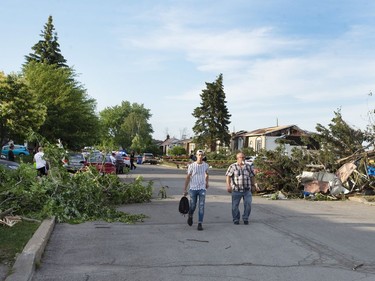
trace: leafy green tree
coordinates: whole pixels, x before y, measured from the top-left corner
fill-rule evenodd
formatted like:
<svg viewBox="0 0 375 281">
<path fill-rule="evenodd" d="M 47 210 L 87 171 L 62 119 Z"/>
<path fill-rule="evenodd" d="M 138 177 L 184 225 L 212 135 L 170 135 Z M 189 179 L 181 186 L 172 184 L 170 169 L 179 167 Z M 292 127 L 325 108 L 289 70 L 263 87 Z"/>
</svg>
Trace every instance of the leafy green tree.
<svg viewBox="0 0 375 281">
<path fill-rule="evenodd" d="M 163 154 L 161 149 L 158 145 L 156 141 L 152 140 L 152 142 L 147 145 L 144 150 L 144 152 L 149 152 L 154 154 L 154 156 L 158 156 Z"/>
<path fill-rule="evenodd" d="M 29 131 L 34 130 L 38 130 L 45 120 L 46 116 L 46 107 L 42 104 L 38 102 L 36 95 L 29 91 L 22 76 L 18 74 L 11 74 L 6 76 L 4 73 L 0 72 L 0 141 L 2 145 L 6 139 L 7 140 L 11 139 L 14 141 L 23 143 Z"/>
<path fill-rule="evenodd" d="M 56 33 L 53 23 L 53 19 L 50 15 L 47 22 L 44 27 L 44 30 L 42 30 L 40 35 L 43 39 L 41 40 L 32 47 L 33 53 L 31 53 L 27 56 L 25 56 L 27 62 L 26 65 L 33 61 L 46 64 L 52 64 L 56 65 L 60 67 L 67 67 L 66 63 L 66 59 L 64 57 L 61 53 L 60 46 L 58 42 L 57 31 Z"/>
<path fill-rule="evenodd" d="M 123 148 L 130 148 L 132 145 L 135 137 L 136 137 L 134 145 L 138 145 L 138 149 L 146 147 L 153 142 L 151 135 L 153 132 L 152 126 L 149 122 L 149 120 L 152 116 L 149 109 L 144 108 L 143 104 L 139 104 L 135 103 L 131 104 L 127 101 L 123 101 L 120 105 L 106 108 L 99 113 L 102 130 L 102 138 L 107 139 L 113 139 L 113 143 L 122 147 Z M 133 150 L 137 150 L 134 146 Z"/>
<path fill-rule="evenodd" d="M 47 115 L 45 121 L 38 132 L 53 144 L 60 138 L 64 145 L 71 149 L 77 149 L 87 145 L 91 145 L 97 142 L 99 136 L 98 129 L 99 123 L 97 115 L 95 113 L 96 101 L 88 97 L 86 91 L 80 83 L 75 80 L 75 74 L 73 70 L 69 68 L 61 68 L 54 64 L 47 64 L 34 62 L 30 62 L 24 69 L 25 76 L 29 92 L 38 97 L 38 102 L 47 108 Z"/>
<path fill-rule="evenodd" d="M 195 139 L 196 143 L 202 146 L 208 146 L 211 151 L 215 151 L 217 142 L 219 140 L 222 146 L 224 144 L 229 145 L 230 137 L 228 126 L 230 123 L 230 115 L 226 105 L 226 97 L 223 85 L 223 76 L 221 73 L 214 83 L 206 83 L 206 89 L 204 89 L 200 95 L 202 101 L 199 107 L 195 108 L 192 115 L 197 119 L 193 128 L 193 130 L 196 136 Z"/>
<path fill-rule="evenodd" d="M 145 147 L 139 135 L 138 134 L 133 138 L 132 143 L 130 148 L 136 152 L 139 152 L 144 151 Z"/>
<path fill-rule="evenodd" d="M 180 146 L 176 145 L 178 146 L 175 146 L 168 151 L 169 154 L 174 156 L 185 155 L 186 155 L 186 149 L 184 147 Z"/>
</svg>

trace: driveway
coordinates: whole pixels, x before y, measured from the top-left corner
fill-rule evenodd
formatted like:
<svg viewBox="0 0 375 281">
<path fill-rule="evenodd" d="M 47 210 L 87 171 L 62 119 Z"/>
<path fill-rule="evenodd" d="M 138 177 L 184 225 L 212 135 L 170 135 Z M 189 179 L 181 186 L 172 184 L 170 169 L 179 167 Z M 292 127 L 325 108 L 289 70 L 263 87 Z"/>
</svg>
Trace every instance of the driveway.
<svg viewBox="0 0 375 281">
<path fill-rule="evenodd" d="M 41 263 L 32 280 L 78 280 L 153 280 L 266 280 L 270 281 L 297 280 L 315 281 L 320 280 L 375 280 L 375 236 L 374 207 L 351 201 L 325 202 L 315 202 L 299 200 L 281 200 L 275 201 L 254 196 L 250 225 L 233 225 L 231 218 L 231 208 L 230 197 L 225 190 L 224 170 L 211 170 L 210 187 L 207 193 L 205 217 L 203 225 L 205 231 L 197 231 L 196 216 L 193 226 L 189 227 L 186 222 L 187 217 L 178 214 L 178 202 L 181 196 L 185 174 L 185 170 L 152 165 L 138 165 L 136 170 L 129 175 L 121 175 L 127 182 L 140 175 L 154 182 L 154 198 L 151 203 L 119 206 L 120 210 L 131 213 L 142 213 L 148 216 L 144 221 L 131 225 L 119 223 L 92 222 L 75 225 L 65 224 L 57 224 L 51 236 Z M 162 186 L 166 187 L 168 199 L 157 198 L 158 192 Z"/>
</svg>

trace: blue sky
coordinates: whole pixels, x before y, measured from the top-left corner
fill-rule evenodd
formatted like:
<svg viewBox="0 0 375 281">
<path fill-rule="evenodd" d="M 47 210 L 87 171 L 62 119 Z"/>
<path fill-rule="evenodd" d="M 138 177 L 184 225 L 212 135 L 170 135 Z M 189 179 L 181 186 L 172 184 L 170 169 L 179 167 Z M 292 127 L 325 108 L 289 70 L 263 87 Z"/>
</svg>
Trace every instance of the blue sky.
<svg viewBox="0 0 375 281">
<path fill-rule="evenodd" d="M 97 100 L 97 111 L 117 105 L 124 101 L 139 103 L 150 109 L 152 116 L 150 121 L 154 130 L 154 138 L 164 140 L 167 133 L 178 138 L 185 134 L 189 137 L 193 135 L 192 128 L 195 120 L 191 113 L 200 103 L 200 93 L 205 87 L 205 82 L 213 82 L 222 73 L 228 109 L 231 115 L 230 131 L 249 130 L 278 125 L 296 125 L 303 129 L 314 131 L 317 123 L 327 126 L 339 107 L 345 120 L 354 127 L 362 129 L 369 123 L 368 112 L 375 109 L 374 97 L 370 97 L 369 93 L 375 90 L 375 1 L 371 0 L 225 0 L 164 0 L 109 0 L 105 1 L 93 0 L 2 0 L 0 11 L 0 70 L 7 74 L 20 71 L 25 56 L 31 52 L 31 48 L 39 39 L 49 15 L 52 15 L 61 50 L 68 63 L 78 74 L 77 80 L 83 84 L 89 96 Z"/>
</svg>

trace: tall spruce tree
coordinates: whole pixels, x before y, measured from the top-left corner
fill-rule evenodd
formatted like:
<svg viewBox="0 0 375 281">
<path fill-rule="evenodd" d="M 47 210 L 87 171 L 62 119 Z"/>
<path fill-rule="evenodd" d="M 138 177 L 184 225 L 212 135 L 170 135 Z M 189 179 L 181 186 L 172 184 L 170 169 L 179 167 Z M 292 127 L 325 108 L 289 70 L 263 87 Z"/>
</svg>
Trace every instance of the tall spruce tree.
<svg viewBox="0 0 375 281">
<path fill-rule="evenodd" d="M 67 67 L 66 63 L 66 59 L 64 57 L 61 53 L 60 46 L 58 42 L 57 32 L 53 31 L 55 30 L 53 23 L 53 19 L 50 15 L 47 22 L 44 26 L 44 30 L 42 30 L 40 36 L 44 39 L 41 40 L 32 47 L 33 52 L 35 53 L 31 53 L 27 56 L 25 56 L 27 64 L 34 61 L 46 64 L 51 64 L 56 65 L 60 67 Z"/>
<path fill-rule="evenodd" d="M 226 97 L 223 85 L 223 75 L 220 74 L 215 82 L 209 83 L 206 82 L 206 89 L 204 89 L 200 95 L 202 101 L 200 106 L 194 109 L 193 116 L 197 119 L 193 128 L 193 132 L 195 133 L 195 140 L 198 145 L 209 147 L 211 151 L 216 151 L 217 141 L 220 141 L 220 145 L 229 145 L 230 137 L 228 126 L 230 123 L 230 115 L 226 105 Z"/>
<path fill-rule="evenodd" d="M 96 101 L 88 96 L 82 84 L 77 81 L 75 71 L 66 65 L 66 61 L 61 53 L 54 26 L 52 16 L 49 16 L 48 21 L 45 25 L 41 35 L 43 39 L 33 46 L 34 53 L 29 54 L 26 58 L 26 62 L 23 68 L 23 72 L 29 91 L 37 97 L 39 103 L 44 105 L 47 109 L 47 114 L 44 122 L 39 128 L 38 133 L 42 135 L 49 141 L 54 142 L 59 138 L 69 149 L 77 149 L 85 145 L 95 144 L 99 136 L 98 131 L 99 120 L 95 113 Z"/>
</svg>

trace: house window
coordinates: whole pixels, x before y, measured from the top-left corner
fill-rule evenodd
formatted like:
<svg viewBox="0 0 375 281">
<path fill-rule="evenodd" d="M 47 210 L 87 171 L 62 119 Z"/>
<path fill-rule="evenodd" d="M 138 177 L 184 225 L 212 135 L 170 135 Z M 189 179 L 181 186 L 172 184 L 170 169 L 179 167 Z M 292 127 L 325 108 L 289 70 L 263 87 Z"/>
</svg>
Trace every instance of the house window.
<svg viewBox="0 0 375 281">
<path fill-rule="evenodd" d="M 239 137 L 241 138 L 238 138 L 238 149 L 242 149 L 244 147 L 244 143 L 243 138 Z"/>
<path fill-rule="evenodd" d="M 262 148 L 262 139 L 261 138 L 257 138 L 256 141 L 256 148 L 255 149 L 257 152 L 261 150 Z"/>
</svg>

